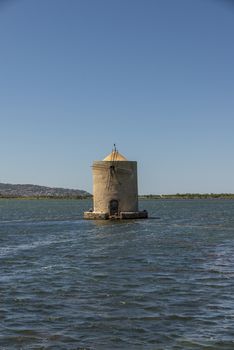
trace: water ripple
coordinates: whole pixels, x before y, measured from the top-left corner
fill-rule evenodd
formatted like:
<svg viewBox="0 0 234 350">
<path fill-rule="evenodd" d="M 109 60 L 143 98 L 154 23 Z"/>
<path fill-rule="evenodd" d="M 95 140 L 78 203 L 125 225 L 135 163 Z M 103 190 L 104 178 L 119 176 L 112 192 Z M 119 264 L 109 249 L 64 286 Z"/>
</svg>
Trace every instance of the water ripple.
<svg viewBox="0 0 234 350">
<path fill-rule="evenodd" d="M 89 350 L 130 349 L 162 350 L 175 349 L 199 349 L 230 350 L 234 348 L 233 334 L 234 320 L 233 303 L 234 297 L 234 240 L 233 201 L 145 201 L 140 203 L 155 219 L 120 222 L 82 221 L 82 212 L 90 207 L 90 201 L 11 201 L 6 203 L 2 200 L 0 210 L 0 264 L 1 268 L 0 283 L 0 349 L 85 349 Z"/>
</svg>

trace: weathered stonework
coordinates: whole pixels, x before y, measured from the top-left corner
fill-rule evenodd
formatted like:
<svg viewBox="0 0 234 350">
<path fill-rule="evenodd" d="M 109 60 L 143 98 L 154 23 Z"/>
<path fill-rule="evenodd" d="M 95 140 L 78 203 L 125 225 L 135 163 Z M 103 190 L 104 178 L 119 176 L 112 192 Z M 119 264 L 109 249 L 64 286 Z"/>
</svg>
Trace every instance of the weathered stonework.
<svg viewBox="0 0 234 350">
<path fill-rule="evenodd" d="M 137 161 L 129 161 L 123 156 L 118 153 L 119 152 L 115 150 L 102 161 L 94 161 L 92 166 L 93 170 L 93 211 L 87 212 L 84 213 L 84 218 L 87 219 L 101 220 L 114 219 L 132 219 L 147 218 L 148 216 L 147 211 L 138 211 L 138 196 L 137 173 Z"/>
<path fill-rule="evenodd" d="M 147 211 L 140 211 L 136 212 L 121 212 L 118 214 L 110 216 L 109 213 L 93 212 L 84 212 L 84 218 L 90 220 L 108 220 L 108 219 L 112 220 L 125 219 L 123 220 L 134 219 L 143 219 L 148 218 L 148 214 Z"/>
<path fill-rule="evenodd" d="M 109 215 L 108 213 L 92 212 L 84 212 L 84 219 L 93 220 L 105 220 L 109 219 Z"/>
<path fill-rule="evenodd" d="M 138 200 L 137 177 L 137 162 L 123 161 L 115 161 L 114 164 L 116 172 L 111 178 L 110 171 L 110 167 L 112 163 L 109 161 L 95 161 L 93 164 L 93 198 L 94 212 L 109 212 L 109 207 L 110 201 L 114 199 L 118 201 L 119 205 L 118 211 L 138 211 Z"/>
<path fill-rule="evenodd" d="M 120 215 L 120 219 L 143 219 L 148 218 L 148 212 L 146 211 L 140 211 L 136 212 L 121 212 Z"/>
</svg>

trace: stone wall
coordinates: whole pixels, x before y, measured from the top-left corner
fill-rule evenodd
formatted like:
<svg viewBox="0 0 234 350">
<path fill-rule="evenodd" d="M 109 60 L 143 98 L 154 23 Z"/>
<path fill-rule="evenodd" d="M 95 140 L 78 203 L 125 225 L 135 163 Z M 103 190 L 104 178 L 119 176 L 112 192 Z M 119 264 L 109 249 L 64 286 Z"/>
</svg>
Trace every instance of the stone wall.
<svg viewBox="0 0 234 350">
<path fill-rule="evenodd" d="M 93 164 L 93 190 L 94 212 L 100 212 L 109 213 L 109 204 L 111 200 L 117 200 L 119 203 L 119 211 L 124 212 L 138 212 L 138 199 L 137 176 L 137 162 L 133 161 L 115 161 L 114 163 L 109 161 L 95 161 Z M 110 169 L 111 165 L 115 168 Z"/>
</svg>

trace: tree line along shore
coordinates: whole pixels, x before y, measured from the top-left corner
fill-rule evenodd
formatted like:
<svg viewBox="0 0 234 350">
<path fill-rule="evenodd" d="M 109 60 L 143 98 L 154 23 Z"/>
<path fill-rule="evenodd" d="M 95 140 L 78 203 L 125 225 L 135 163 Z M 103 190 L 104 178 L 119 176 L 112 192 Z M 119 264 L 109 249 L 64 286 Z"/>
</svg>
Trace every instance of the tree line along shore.
<svg viewBox="0 0 234 350">
<path fill-rule="evenodd" d="M 206 193 L 202 194 L 198 193 L 186 193 L 182 194 L 178 193 L 176 194 L 171 194 L 153 195 L 155 194 L 143 195 L 139 196 L 139 199 L 149 199 L 147 200 L 154 199 L 154 200 L 161 199 L 187 199 L 185 200 L 192 199 L 234 199 L 234 194 L 232 193 Z"/>
<path fill-rule="evenodd" d="M 0 199 L 70 199 L 79 200 L 88 199 L 92 198 L 92 194 L 84 190 L 45 186 L 29 184 L 18 184 L 0 183 Z M 234 199 L 234 193 L 177 193 L 175 194 L 154 194 L 140 195 L 139 199 L 151 200 L 174 199 Z"/>
<path fill-rule="evenodd" d="M 29 200 L 45 200 L 49 199 L 64 200 L 64 199 L 69 200 L 67 199 L 76 200 L 82 200 L 92 198 L 92 195 L 84 195 L 66 196 L 46 195 L 25 196 L 5 195 L 1 195 L 0 193 L 0 199 L 10 199 Z"/>
<path fill-rule="evenodd" d="M 230 193 L 219 193 L 221 194 L 209 193 L 204 194 L 196 193 L 188 193 L 182 194 L 178 193 L 176 194 L 163 194 L 159 195 L 157 194 L 139 195 L 139 200 L 176 200 L 205 199 L 221 199 L 234 200 L 234 194 Z M 21 195 L 23 196 L 16 195 L 18 196 L 12 195 L 4 195 L 0 193 L 0 199 L 19 199 L 24 200 L 28 199 L 35 200 L 43 199 L 48 200 L 46 199 L 67 200 L 80 200 L 91 199 L 94 197 L 90 194 L 82 195 L 65 195 L 61 196 L 55 195 L 41 195 L 29 196 Z"/>
</svg>

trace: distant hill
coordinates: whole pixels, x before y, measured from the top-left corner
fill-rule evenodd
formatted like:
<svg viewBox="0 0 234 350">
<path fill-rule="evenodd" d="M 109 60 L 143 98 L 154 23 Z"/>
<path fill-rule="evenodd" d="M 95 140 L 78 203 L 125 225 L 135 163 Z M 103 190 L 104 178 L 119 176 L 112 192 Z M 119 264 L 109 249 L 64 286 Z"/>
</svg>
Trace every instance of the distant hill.
<svg viewBox="0 0 234 350">
<path fill-rule="evenodd" d="M 0 183 L 0 198 L 57 198 L 84 198 L 92 196 L 87 192 L 82 190 L 70 189 L 51 187 L 42 186 L 29 184 L 10 184 Z"/>
</svg>

